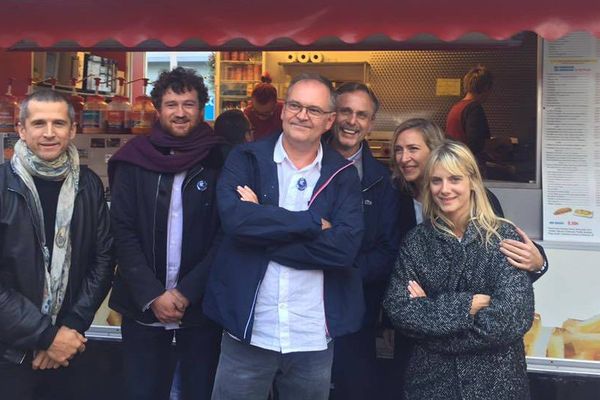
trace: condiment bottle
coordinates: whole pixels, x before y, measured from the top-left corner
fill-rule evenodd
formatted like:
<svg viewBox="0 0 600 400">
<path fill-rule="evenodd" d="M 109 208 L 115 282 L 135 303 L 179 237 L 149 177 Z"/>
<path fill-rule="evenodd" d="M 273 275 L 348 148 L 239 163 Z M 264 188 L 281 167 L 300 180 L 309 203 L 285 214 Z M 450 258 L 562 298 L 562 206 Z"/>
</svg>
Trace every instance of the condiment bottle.
<svg viewBox="0 0 600 400">
<path fill-rule="evenodd" d="M 100 78 L 94 78 L 96 87 L 95 94 L 88 97 L 84 105 L 82 116 L 83 134 L 92 134 L 103 133 L 105 130 L 105 114 L 108 106 L 103 97 L 99 95 L 99 90 Z"/>
<path fill-rule="evenodd" d="M 77 81 L 76 77 L 71 79 L 72 91 L 68 99 L 74 109 L 75 113 L 75 117 L 73 122 L 77 124 L 77 133 L 82 133 L 83 131 L 82 115 L 85 103 L 85 99 L 77 93 L 76 88 Z"/>
<path fill-rule="evenodd" d="M 16 99 L 16 97 L 12 95 L 12 88 L 13 78 L 9 78 L 7 88 L 6 94 L 0 96 L 0 132 L 7 133 L 15 133 L 15 121 L 18 116 L 18 105 Z"/>
<path fill-rule="evenodd" d="M 145 95 L 148 82 L 148 78 L 144 78 L 144 94 L 135 98 L 132 108 L 131 117 L 131 132 L 134 134 L 149 134 L 156 117 L 156 109 L 153 104 L 151 97 Z"/>
<path fill-rule="evenodd" d="M 107 128 L 107 132 L 120 134 L 125 133 L 129 133 L 130 129 L 130 115 L 132 108 L 128 100 L 128 98 L 123 95 L 124 91 L 124 83 L 125 79 L 121 77 L 118 78 L 118 87 L 117 92 L 118 94 L 113 97 L 111 102 L 108 105 L 106 113 Z"/>
</svg>

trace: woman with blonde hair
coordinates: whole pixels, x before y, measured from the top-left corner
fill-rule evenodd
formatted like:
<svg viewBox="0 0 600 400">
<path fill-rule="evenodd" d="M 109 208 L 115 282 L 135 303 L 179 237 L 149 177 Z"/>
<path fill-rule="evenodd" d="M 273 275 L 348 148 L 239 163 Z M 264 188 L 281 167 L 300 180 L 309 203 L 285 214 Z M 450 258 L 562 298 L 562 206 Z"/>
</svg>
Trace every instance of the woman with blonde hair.
<svg viewBox="0 0 600 400">
<path fill-rule="evenodd" d="M 408 234 L 401 248 L 383 304 L 394 326 L 415 341 L 409 351 L 404 386 L 407 399 L 529 399 L 524 349 L 522 338 L 533 322 L 534 300 L 531 281 L 525 272 L 511 266 L 499 249 L 499 243 L 504 239 L 518 240 L 519 236 L 511 222 L 496 216 L 486 194 L 475 158 L 465 145 L 451 141 L 445 141 L 432 151 L 425 167 L 422 191 L 425 221 Z"/>
<path fill-rule="evenodd" d="M 421 189 L 424 179 L 425 166 L 432 151 L 441 145 L 445 139 L 445 134 L 439 126 L 430 120 L 419 118 L 413 118 L 402 122 L 396 129 L 391 139 L 392 149 L 391 165 L 393 178 L 401 194 L 402 203 L 401 228 L 404 233 L 423 221 L 423 193 Z M 509 259 L 509 263 L 515 267 L 530 272 L 532 280 L 538 279 L 547 269 L 547 260 L 542 247 L 531 241 L 525 232 L 517 228 L 520 237 L 518 241 L 509 240 L 501 242 L 501 250 Z M 503 217 L 503 211 L 499 201 L 490 190 L 484 189 L 496 215 Z"/>
</svg>

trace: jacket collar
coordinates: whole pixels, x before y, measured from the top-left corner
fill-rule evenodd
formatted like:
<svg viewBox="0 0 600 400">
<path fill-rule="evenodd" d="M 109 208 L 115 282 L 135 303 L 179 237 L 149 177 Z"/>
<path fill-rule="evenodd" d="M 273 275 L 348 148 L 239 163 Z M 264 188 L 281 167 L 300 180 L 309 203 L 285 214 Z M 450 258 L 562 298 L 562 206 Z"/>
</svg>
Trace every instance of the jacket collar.
<svg viewBox="0 0 600 400">
<path fill-rule="evenodd" d="M 270 135 L 269 137 L 243 145 L 242 151 L 253 156 L 258 170 L 254 172 L 259 174 L 261 185 L 260 191 L 262 195 L 266 196 L 273 204 L 277 205 L 279 197 L 278 184 L 272 184 L 278 182 L 277 166 L 273 160 L 273 152 L 280 135 Z M 321 163 L 321 172 L 315 188 L 320 188 L 334 173 L 352 163 L 345 159 L 335 150 L 327 145 L 323 144 L 323 153 Z"/>
<path fill-rule="evenodd" d="M 476 240 L 480 239 L 480 234 L 477 225 L 475 221 L 472 220 L 467 223 L 467 226 L 460 243 L 465 246 Z M 425 223 L 430 225 L 431 229 L 437 237 L 445 241 L 450 242 L 458 242 L 457 238 L 446 233 L 434 227 L 430 220 L 425 222 Z"/>
<path fill-rule="evenodd" d="M 378 160 L 374 158 L 370 149 L 367 141 L 365 139 L 362 144 L 362 156 L 363 170 L 362 187 L 362 191 L 364 192 L 370 189 L 378 183 L 384 179 L 388 177 L 388 175 L 382 172 L 384 167 Z"/>
<path fill-rule="evenodd" d="M 269 167 L 274 170 L 274 177 L 277 178 L 276 167 L 273 161 L 273 152 L 277 141 L 280 135 L 272 135 L 267 138 L 254 142 L 246 144 L 245 152 L 252 154 L 255 156 L 261 169 L 261 172 L 266 171 L 265 167 Z M 328 145 L 323 145 L 323 152 L 321 174 L 321 179 L 328 179 L 334 172 L 351 163 L 347 160 L 346 160 L 336 151 Z"/>
</svg>

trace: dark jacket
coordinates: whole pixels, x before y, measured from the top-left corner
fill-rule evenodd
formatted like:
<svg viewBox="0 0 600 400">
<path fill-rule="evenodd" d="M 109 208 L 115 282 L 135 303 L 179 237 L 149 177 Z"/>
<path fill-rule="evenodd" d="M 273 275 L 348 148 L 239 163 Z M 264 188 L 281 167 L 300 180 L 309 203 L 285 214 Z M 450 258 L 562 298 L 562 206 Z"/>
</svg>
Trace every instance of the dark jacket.
<svg viewBox="0 0 600 400">
<path fill-rule="evenodd" d="M 144 309 L 153 300 L 165 292 L 166 271 L 168 214 L 174 174 L 154 172 L 126 162 L 118 162 L 115 166 L 114 178 L 111 184 L 111 216 L 118 261 L 117 273 L 109 303 L 110 307 L 128 317 L 144 323 L 158 322 L 151 308 Z M 220 148 L 214 147 L 208 157 L 188 171 L 184 180 L 182 194 L 183 220 L 183 236 L 181 248 L 181 261 L 177 288 L 190 302 L 182 320 L 183 325 L 196 325 L 205 321 L 200 305 L 209 269 L 209 253 L 220 226 L 216 205 L 216 182 L 223 162 Z"/>
<path fill-rule="evenodd" d="M 404 382 L 407 399 L 529 399 L 523 339 L 533 320 L 534 300 L 532 285 L 526 273 L 511 266 L 499 249 L 499 240 L 494 238 L 493 243 L 486 247 L 472 222 L 468 225 L 462 241 L 435 229 L 428 220 L 409 233 L 401 248 L 384 302 L 384 307 L 395 326 L 405 334 L 414 339 L 410 353 Z M 469 313 L 473 294 L 489 294 L 492 302 L 472 317 Z M 428 297 L 410 299 L 407 288 L 409 280 L 418 281 Z M 502 237 L 518 240 L 519 236 L 512 225 L 504 222 L 498 231 Z"/>
<path fill-rule="evenodd" d="M 83 166 L 80 171 L 79 186 L 75 201 L 71 224 L 72 257 L 67 290 L 56 323 L 53 327 L 50 318 L 40 312 L 44 286 L 44 267 L 42 251 L 32 215 L 33 199 L 29 191 L 7 162 L 0 167 L 0 360 L 7 351 L 12 352 L 11 360 L 19 362 L 25 351 L 47 349 L 53 341 L 59 327 L 64 325 L 83 333 L 88 329 L 98 308 L 109 290 L 113 275 L 114 263 L 108 213 L 102 183 L 96 174 Z"/>
<path fill-rule="evenodd" d="M 402 231 L 401 236 L 404 237 L 404 234 L 416 226 L 416 218 L 412 198 L 406 191 L 400 191 L 400 214 L 399 223 Z M 538 272 L 530 272 L 529 276 L 533 283 L 534 282 L 546 273 L 549 265 L 548 260 L 543 247 L 539 244 L 534 242 L 534 244 L 540 252 L 544 260 L 544 269 Z M 486 194 L 496 216 L 503 218 L 505 218 L 504 213 L 499 200 L 489 189 L 485 188 Z"/>
<path fill-rule="evenodd" d="M 320 177 L 316 185 L 308 210 L 295 212 L 279 207 L 278 176 L 273 154 L 278 134 L 263 140 L 234 148 L 228 158 L 218 184 L 218 203 L 224 234 L 223 241 L 218 249 L 209 280 L 204 303 L 205 313 L 238 338 L 249 344 L 251 337 L 256 296 L 270 259 L 293 269 L 319 269 L 324 271 L 324 300 L 326 320 L 329 334 L 333 337 L 357 331 L 360 327 L 364 310 L 362 287 L 359 270 L 352 266 L 362 238 L 363 221 L 359 183 L 356 170 L 334 150 L 324 146 Z M 241 201 L 236 191 L 238 185 L 247 185 L 257 194 L 260 204 Z M 333 228 L 321 230 L 321 217 L 331 222 Z"/>
<path fill-rule="evenodd" d="M 399 193 L 392 185 L 389 169 L 373 157 L 366 140 L 362 148 L 362 159 L 363 175 L 361 183 L 365 227 L 363 239 L 357 256 L 354 262 L 355 266 L 360 270 L 363 282 L 366 309 L 363 327 L 374 327 L 378 319 L 383 295 L 399 248 L 401 231 L 399 224 Z"/>
</svg>

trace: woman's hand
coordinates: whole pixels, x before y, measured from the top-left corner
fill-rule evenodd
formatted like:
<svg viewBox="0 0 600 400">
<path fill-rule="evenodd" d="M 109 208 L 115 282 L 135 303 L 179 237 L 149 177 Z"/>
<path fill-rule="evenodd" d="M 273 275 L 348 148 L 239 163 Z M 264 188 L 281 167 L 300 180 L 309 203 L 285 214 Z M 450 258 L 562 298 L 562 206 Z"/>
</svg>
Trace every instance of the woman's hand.
<svg viewBox="0 0 600 400">
<path fill-rule="evenodd" d="M 247 186 L 237 186 L 237 188 L 236 188 L 241 200 L 258 204 L 258 199 L 255 193 Z"/>
<path fill-rule="evenodd" d="M 534 243 L 530 239 L 524 231 L 517 227 L 516 230 L 523 240 L 523 242 L 510 239 L 503 240 L 500 245 L 500 251 L 507 257 L 507 261 L 516 268 L 529 272 L 535 272 L 541 270 L 544 264 L 544 260 L 540 252 Z"/>
<path fill-rule="evenodd" d="M 411 298 L 415 298 L 426 297 L 426 293 L 425 292 L 417 282 L 410 280 L 407 288 L 409 292 L 409 297 Z"/>
<path fill-rule="evenodd" d="M 482 309 L 489 306 L 490 304 L 490 300 L 491 300 L 490 296 L 482 294 L 475 294 L 473 297 L 470 312 L 469 310 L 470 315 L 474 315 Z"/>
</svg>

